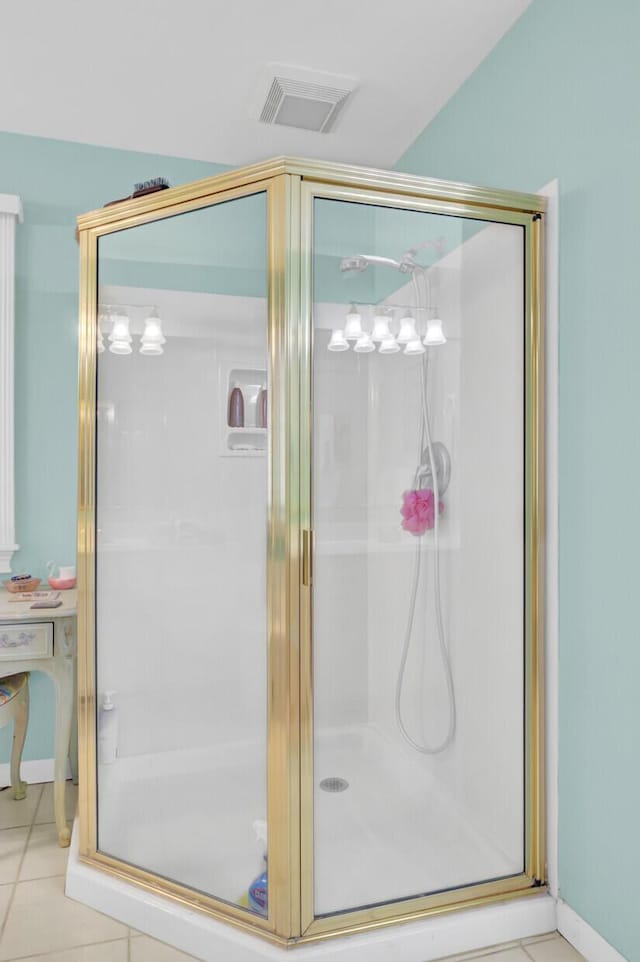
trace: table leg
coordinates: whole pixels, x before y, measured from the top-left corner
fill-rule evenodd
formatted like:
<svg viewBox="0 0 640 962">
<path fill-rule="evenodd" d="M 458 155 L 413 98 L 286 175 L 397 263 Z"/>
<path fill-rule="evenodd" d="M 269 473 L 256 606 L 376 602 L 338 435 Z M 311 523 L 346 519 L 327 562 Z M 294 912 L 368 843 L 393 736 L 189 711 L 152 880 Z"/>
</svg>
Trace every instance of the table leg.
<svg viewBox="0 0 640 962">
<path fill-rule="evenodd" d="M 69 759 L 73 784 L 77 786 L 79 781 L 78 760 L 78 726 L 77 703 L 77 662 L 75 658 L 73 662 L 74 667 L 73 674 L 73 704 L 70 743 Z"/>
<path fill-rule="evenodd" d="M 62 848 L 70 845 L 70 831 L 67 825 L 65 806 L 66 772 L 70 741 L 74 698 L 73 683 L 73 663 L 71 659 L 60 659 L 55 666 L 55 680 L 57 702 L 54 756 L 54 811 L 59 844 Z"/>
<path fill-rule="evenodd" d="M 27 684 L 22 693 L 18 696 L 20 700 L 14 720 L 14 729 L 10 767 L 10 775 L 14 800 L 23 800 L 26 795 L 26 783 L 21 781 L 21 760 L 27 731 L 29 708 L 29 689 Z"/>
</svg>

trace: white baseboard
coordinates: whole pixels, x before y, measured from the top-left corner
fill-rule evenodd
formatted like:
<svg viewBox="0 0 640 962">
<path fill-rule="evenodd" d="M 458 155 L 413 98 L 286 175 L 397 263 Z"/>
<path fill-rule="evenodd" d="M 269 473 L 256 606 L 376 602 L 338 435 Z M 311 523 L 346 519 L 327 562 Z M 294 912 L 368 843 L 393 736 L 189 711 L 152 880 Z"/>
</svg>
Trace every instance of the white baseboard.
<svg viewBox="0 0 640 962">
<path fill-rule="evenodd" d="M 562 936 L 573 945 L 575 949 L 583 955 L 588 962 L 627 962 L 627 960 L 584 920 L 562 900 L 558 900 L 557 907 L 557 927 Z"/>
<path fill-rule="evenodd" d="M 21 767 L 21 776 L 24 781 L 30 784 L 49 782 L 53 782 L 54 778 L 54 761 L 52 757 L 45 759 L 40 759 L 23 761 Z M 9 763 L 0 764 L 0 789 L 10 785 L 10 767 Z M 69 768 L 67 764 L 67 778 L 72 777 Z"/>
</svg>

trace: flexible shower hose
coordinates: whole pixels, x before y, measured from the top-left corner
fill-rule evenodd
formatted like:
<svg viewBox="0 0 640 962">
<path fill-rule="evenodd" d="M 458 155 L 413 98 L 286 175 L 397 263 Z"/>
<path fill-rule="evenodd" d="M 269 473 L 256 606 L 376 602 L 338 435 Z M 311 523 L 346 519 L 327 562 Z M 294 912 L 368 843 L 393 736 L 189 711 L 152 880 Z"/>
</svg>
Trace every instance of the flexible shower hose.
<svg viewBox="0 0 640 962">
<path fill-rule="evenodd" d="M 428 351 L 423 357 L 420 364 L 422 420 L 419 463 L 422 459 L 425 440 L 428 454 L 433 487 L 434 505 L 434 523 L 433 532 L 434 554 L 434 586 L 436 623 L 441 657 L 447 686 L 449 707 L 449 721 L 447 733 L 442 741 L 434 745 L 421 744 L 410 735 L 403 721 L 401 701 L 407 661 L 411 644 L 422 559 L 422 544 L 420 538 L 417 539 L 414 568 L 408 615 L 396 687 L 395 706 L 396 720 L 402 736 L 413 749 L 425 755 L 433 755 L 441 753 L 451 745 L 456 732 L 456 702 L 450 658 L 444 626 L 441 589 L 439 531 L 439 485 L 432 443 L 427 393 L 426 376 L 428 368 Z M 416 473 L 416 484 L 420 468 Z"/>
</svg>

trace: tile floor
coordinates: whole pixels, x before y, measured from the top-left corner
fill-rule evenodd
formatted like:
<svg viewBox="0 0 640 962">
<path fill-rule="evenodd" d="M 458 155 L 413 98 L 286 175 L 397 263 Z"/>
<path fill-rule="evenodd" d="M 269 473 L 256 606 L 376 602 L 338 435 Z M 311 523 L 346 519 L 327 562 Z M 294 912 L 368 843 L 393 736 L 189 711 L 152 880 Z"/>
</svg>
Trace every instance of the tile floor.
<svg viewBox="0 0 640 962">
<path fill-rule="evenodd" d="M 52 785 L 29 785 L 27 800 L 14 802 L 9 791 L 0 791 L 0 962 L 153 962 L 184 962 L 192 958 L 162 943 L 133 931 L 121 923 L 64 897 L 64 875 L 68 850 L 58 848 L 53 815 Z M 484 962 L 583 962 L 582 958 L 563 938 L 554 934 L 451 958 L 447 961 L 480 959 Z M 68 817 L 72 819 L 77 792 L 68 784 Z"/>
</svg>

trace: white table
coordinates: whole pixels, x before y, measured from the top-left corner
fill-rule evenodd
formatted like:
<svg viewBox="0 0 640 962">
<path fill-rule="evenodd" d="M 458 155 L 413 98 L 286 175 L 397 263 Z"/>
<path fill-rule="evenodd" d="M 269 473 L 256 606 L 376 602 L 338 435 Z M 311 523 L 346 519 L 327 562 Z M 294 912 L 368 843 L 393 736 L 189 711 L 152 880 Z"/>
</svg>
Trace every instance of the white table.
<svg viewBox="0 0 640 962">
<path fill-rule="evenodd" d="M 67 847 L 71 841 L 65 814 L 66 760 L 70 757 L 73 779 L 77 781 L 76 665 L 76 589 L 60 592 L 61 607 L 46 609 L 32 610 L 29 602 L 8 601 L 15 596 L 0 588 L 0 677 L 25 671 L 42 671 L 53 679 L 56 695 L 56 710 L 54 756 L 54 801 L 56 826 L 60 846 Z"/>
</svg>

